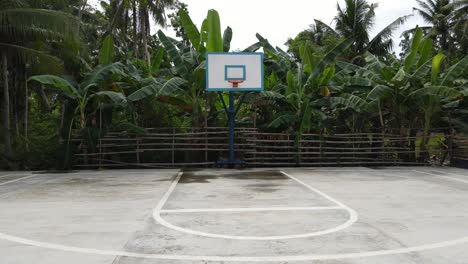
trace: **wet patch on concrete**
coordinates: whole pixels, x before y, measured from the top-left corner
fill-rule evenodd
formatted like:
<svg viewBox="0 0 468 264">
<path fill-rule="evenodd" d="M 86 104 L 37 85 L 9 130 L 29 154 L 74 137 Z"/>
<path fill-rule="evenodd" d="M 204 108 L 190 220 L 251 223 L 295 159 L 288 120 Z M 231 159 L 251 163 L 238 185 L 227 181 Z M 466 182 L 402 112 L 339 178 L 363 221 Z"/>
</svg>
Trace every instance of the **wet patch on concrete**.
<svg viewBox="0 0 468 264">
<path fill-rule="evenodd" d="M 65 185 L 74 185 L 72 186 L 81 185 L 87 185 L 101 183 L 105 181 L 103 179 L 95 178 L 71 178 L 71 179 L 60 182 L 60 184 Z"/>
<path fill-rule="evenodd" d="M 253 191 L 257 192 L 270 193 L 275 192 L 279 190 L 280 189 L 276 187 L 282 186 L 280 184 L 268 183 L 260 183 L 256 184 L 250 184 L 246 185 L 247 188 Z"/>
<path fill-rule="evenodd" d="M 277 191 L 280 189 L 274 188 L 252 188 L 250 189 L 256 192 L 263 193 L 272 193 Z"/>
<path fill-rule="evenodd" d="M 209 175 L 196 175 L 193 173 L 184 173 L 180 179 L 178 183 L 181 184 L 200 183 L 209 183 L 210 181 L 210 180 L 219 178 L 219 176 Z"/>
<path fill-rule="evenodd" d="M 259 171 L 237 172 L 233 173 L 227 172 L 221 172 L 218 174 L 202 174 L 197 173 L 197 170 L 184 170 L 183 174 L 181 178 L 178 183 L 182 184 L 199 183 L 208 183 L 212 180 L 220 178 L 224 178 L 240 180 L 286 180 L 289 179 L 278 171 Z M 266 187 L 264 186 L 257 186 L 260 187 Z"/>
</svg>

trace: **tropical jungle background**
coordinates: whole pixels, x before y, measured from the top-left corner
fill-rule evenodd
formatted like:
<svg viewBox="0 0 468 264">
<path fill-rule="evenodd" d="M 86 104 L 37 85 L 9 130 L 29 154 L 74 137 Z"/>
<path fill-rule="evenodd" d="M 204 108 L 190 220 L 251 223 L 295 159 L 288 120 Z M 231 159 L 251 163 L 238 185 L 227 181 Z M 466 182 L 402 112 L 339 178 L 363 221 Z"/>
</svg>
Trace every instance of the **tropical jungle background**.
<svg viewBox="0 0 468 264">
<path fill-rule="evenodd" d="M 377 18 L 374 11 L 379 7 L 364 0 L 346 0 L 338 5 L 333 23 L 314 20 L 310 27 L 287 41 L 287 51 L 278 48 L 259 32 L 255 37 L 259 40 L 242 50 L 231 50 L 230 43 L 234 35 L 230 27 L 222 28 L 217 10 L 207 10 L 207 16 L 202 25 L 194 25 L 185 3 L 174 0 L 101 0 L 99 8 L 93 8 L 87 0 L 1 0 L 0 5 L 0 97 L 2 113 L 0 136 L 0 169 L 32 169 L 69 168 L 73 162 L 74 153 L 87 151 L 83 146 L 91 146 L 96 139 L 110 131 L 130 131 L 134 133 L 145 133 L 145 128 L 195 127 L 226 127 L 226 116 L 217 94 L 205 92 L 205 53 L 210 52 L 244 51 L 265 53 L 265 92 L 248 94 L 236 120 L 241 126 L 257 128 L 267 132 L 283 132 L 298 136 L 305 133 L 323 134 L 372 132 L 422 136 L 418 147 L 424 148 L 431 144 L 427 136 L 437 130 L 440 134 L 465 133 L 468 129 L 468 0 L 414 0 L 414 15 L 421 16 L 429 26 L 416 28 L 404 32 L 400 43 L 394 43 L 393 32 L 407 20 L 407 16 L 399 17 L 377 34 L 370 34 Z M 169 26 L 176 32 L 177 38 L 168 37 L 161 29 L 151 35 L 154 25 L 159 29 Z M 397 44 L 402 52 L 395 54 Z M 81 140 L 72 141 L 77 135 Z"/>
</svg>

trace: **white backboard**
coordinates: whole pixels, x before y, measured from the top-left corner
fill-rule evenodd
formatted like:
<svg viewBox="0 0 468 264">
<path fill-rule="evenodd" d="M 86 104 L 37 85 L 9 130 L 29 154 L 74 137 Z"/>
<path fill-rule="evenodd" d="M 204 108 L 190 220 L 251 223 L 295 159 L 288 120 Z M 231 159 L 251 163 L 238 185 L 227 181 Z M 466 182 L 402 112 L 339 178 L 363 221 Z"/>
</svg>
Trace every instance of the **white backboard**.
<svg viewBox="0 0 468 264">
<path fill-rule="evenodd" d="M 263 53 L 258 53 L 239 52 L 235 53 L 207 53 L 206 58 L 206 91 L 262 91 L 264 88 L 264 80 Z M 236 89 L 232 82 L 238 82 Z"/>
</svg>

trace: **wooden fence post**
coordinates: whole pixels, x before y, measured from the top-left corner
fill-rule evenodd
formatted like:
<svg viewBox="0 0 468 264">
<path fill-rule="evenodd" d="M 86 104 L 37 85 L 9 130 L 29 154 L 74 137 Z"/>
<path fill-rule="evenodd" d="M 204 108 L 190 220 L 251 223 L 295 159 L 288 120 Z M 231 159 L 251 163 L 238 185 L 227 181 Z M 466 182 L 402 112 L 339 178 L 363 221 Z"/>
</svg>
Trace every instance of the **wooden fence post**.
<svg viewBox="0 0 468 264">
<path fill-rule="evenodd" d="M 172 153 L 171 151 L 172 156 L 171 157 L 172 167 L 174 167 L 175 159 L 175 153 L 174 149 L 175 145 L 175 128 L 173 128 L 172 139 Z"/>
</svg>

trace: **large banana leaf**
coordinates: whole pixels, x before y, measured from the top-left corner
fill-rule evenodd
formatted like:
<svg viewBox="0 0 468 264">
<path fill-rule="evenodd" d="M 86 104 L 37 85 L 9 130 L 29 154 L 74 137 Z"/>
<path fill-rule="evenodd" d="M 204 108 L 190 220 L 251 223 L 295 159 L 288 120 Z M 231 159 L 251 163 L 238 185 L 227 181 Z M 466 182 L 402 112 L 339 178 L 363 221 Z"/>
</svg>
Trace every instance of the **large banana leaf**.
<svg viewBox="0 0 468 264">
<path fill-rule="evenodd" d="M 274 119 L 268 126 L 268 127 L 273 128 L 277 128 L 287 126 L 289 126 L 295 123 L 297 119 L 297 116 L 293 113 L 290 112 L 286 112 L 282 114 Z"/>
<path fill-rule="evenodd" d="M 112 62 L 114 55 L 114 41 L 112 35 L 108 35 L 104 40 L 101 48 L 99 51 L 99 64 L 104 65 L 109 64 Z"/>
<path fill-rule="evenodd" d="M 337 107 L 341 105 L 345 107 L 345 109 L 349 108 L 352 109 L 357 112 L 361 112 L 367 109 L 368 108 L 368 104 L 366 101 L 359 97 L 355 95 L 349 94 L 344 94 L 339 97 L 332 97 L 331 96 L 330 101 L 333 107 Z"/>
<path fill-rule="evenodd" d="M 66 80 L 60 77 L 53 75 L 36 75 L 38 76 L 33 76 L 28 79 L 28 81 L 32 81 L 30 80 L 36 81 L 44 85 L 50 85 L 62 91 L 66 96 L 74 99 L 81 96 L 75 87 L 72 85 Z"/>
<path fill-rule="evenodd" d="M 259 41 L 261 46 L 263 47 L 265 52 L 269 51 L 272 55 L 277 56 L 277 51 L 269 42 L 269 41 L 262 36 L 258 33 L 257 32 L 256 36 Z"/>
<path fill-rule="evenodd" d="M 110 80 L 113 75 L 119 76 L 122 77 L 126 76 L 126 74 L 124 70 L 125 66 L 121 63 L 119 62 L 118 62 L 106 65 L 98 65 L 93 71 L 86 75 L 83 82 L 81 83 L 81 87 L 89 87 L 100 84 L 101 83 Z"/>
<path fill-rule="evenodd" d="M 133 102 L 141 100 L 153 95 L 157 94 L 162 84 L 155 79 L 151 78 L 147 80 L 149 83 L 143 87 L 134 92 L 127 97 L 128 100 Z"/>
<path fill-rule="evenodd" d="M 174 96 L 179 93 L 183 91 L 182 86 L 186 84 L 188 81 L 179 77 L 173 77 L 167 81 L 160 87 L 157 95 L 160 96 Z"/>
<path fill-rule="evenodd" d="M 416 67 L 419 68 L 428 61 L 429 61 L 432 55 L 433 51 L 433 43 L 432 39 L 428 38 L 426 38 L 420 47 L 420 57 Z"/>
<path fill-rule="evenodd" d="M 112 100 L 114 104 L 122 106 L 125 106 L 127 103 L 127 98 L 122 93 L 110 91 L 102 91 L 95 94 L 98 96 L 105 96 Z"/>
<path fill-rule="evenodd" d="M 153 61 L 151 68 L 151 73 L 149 74 L 153 74 L 159 71 L 164 57 L 164 48 L 160 47 L 162 48 L 159 48 L 155 55 L 153 56 L 152 63 Z"/>
<path fill-rule="evenodd" d="M 180 55 L 179 51 L 176 47 L 164 33 L 160 30 L 157 33 L 159 38 L 169 55 L 171 59 L 171 60 L 174 64 L 174 71 L 181 76 L 185 76 L 188 74 L 188 70 L 184 63 L 184 62 L 181 55 Z"/>
<path fill-rule="evenodd" d="M 328 65 L 335 62 L 336 57 L 343 53 L 354 41 L 354 40 L 350 38 L 343 41 L 336 46 L 329 52 L 325 55 L 325 56 L 318 64 L 315 68 L 314 70 L 307 80 L 306 85 L 310 84 L 314 81 L 316 77 L 320 75 L 327 65 Z"/>
<path fill-rule="evenodd" d="M 372 86 L 372 82 L 368 78 L 356 77 L 350 77 L 346 78 L 347 81 L 345 85 L 351 87 L 370 87 Z"/>
<path fill-rule="evenodd" d="M 179 15 L 182 26 L 193 47 L 197 50 L 198 50 L 201 43 L 200 37 L 200 33 L 190 17 L 184 10 L 180 10 L 178 14 Z"/>
<path fill-rule="evenodd" d="M 220 20 L 219 15 L 217 11 L 213 9 L 212 9 L 208 11 L 207 22 L 207 36 L 206 51 L 209 52 L 222 52 L 223 50 L 223 40 L 221 35 L 221 31 Z"/>
<path fill-rule="evenodd" d="M 432 84 L 436 84 L 437 80 L 438 80 L 439 76 L 441 70 L 442 62 L 445 57 L 443 54 L 439 53 L 433 58 L 432 65 L 432 70 L 431 74 L 432 80 Z"/>
<path fill-rule="evenodd" d="M 383 85 L 378 85 L 373 89 L 371 90 L 367 96 L 367 99 L 370 100 L 374 101 L 375 100 L 380 100 L 384 99 L 393 94 L 393 89 L 390 88 L 390 87 Z"/>
<path fill-rule="evenodd" d="M 461 92 L 453 88 L 445 86 L 439 86 L 429 85 L 431 86 L 424 87 L 417 90 L 409 94 L 409 97 L 416 98 L 427 95 L 430 96 L 435 96 L 452 98 L 456 98 L 462 96 Z"/>
<path fill-rule="evenodd" d="M 312 108 L 309 102 L 309 100 L 305 100 L 304 104 L 306 104 L 306 105 L 303 116 L 302 117 L 300 128 L 300 133 L 301 133 L 305 132 L 311 128 L 312 120 Z"/>
<path fill-rule="evenodd" d="M 361 69 L 362 69 L 361 67 L 354 64 L 342 61 L 338 61 L 337 60 L 336 65 L 342 70 L 340 71 L 347 74 L 359 71 Z"/>
<path fill-rule="evenodd" d="M 225 30 L 223 36 L 223 51 L 225 52 L 229 52 L 230 48 L 230 46 L 232 38 L 232 33 L 233 35 L 232 29 L 228 26 Z"/>
<path fill-rule="evenodd" d="M 333 77 L 335 74 L 335 70 L 336 72 L 335 66 L 331 65 L 330 64 L 324 71 L 318 85 L 321 86 L 328 85 L 330 81 Z"/>
<path fill-rule="evenodd" d="M 423 38 L 423 33 L 422 29 L 418 28 L 415 33 L 412 42 L 410 55 L 409 53 L 405 59 L 405 63 L 404 70 L 407 71 L 410 69 L 414 62 L 416 57 L 419 50 L 419 45 L 420 47 L 422 36 Z"/>
<path fill-rule="evenodd" d="M 285 92 L 285 96 L 287 97 L 291 94 L 299 93 L 298 92 L 296 79 L 294 75 L 291 71 L 288 71 L 287 73 L 287 77 L 286 82 L 287 80 L 287 86 Z"/>
<path fill-rule="evenodd" d="M 407 76 L 407 75 L 404 69 L 400 68 L 393 78 L 391 80 L 392 82 L 397 83 L 403 83 L 405 80 Z"/>
<path fill-rule="evenodd" d="M 417 69 L 414 72 L 411 76 L 410 78 L 413 80 L 424 80 L 424 79 L 428 74 L 431 70 L 432 66 L 432 61 L 429 59 L 422 65 Z"/>
<path fill-rule="evenodd" d="M 253 44 L 243 50 L 243 52 L 254 52 L 258 50 L 262 47 L 260 42 L 257 42 Z"/>
<path fill-rule="evenodd" d="M 465 56 L 464 58 L 454 65 L 450 67 L 446 74 L 445 74 L 443 79 L 441 85 L 450 85 L 448 84 L 454 81 L 454 80 L 462 74 L 463 74 L 468 65 L 468 56 Z"/>
</svg>

